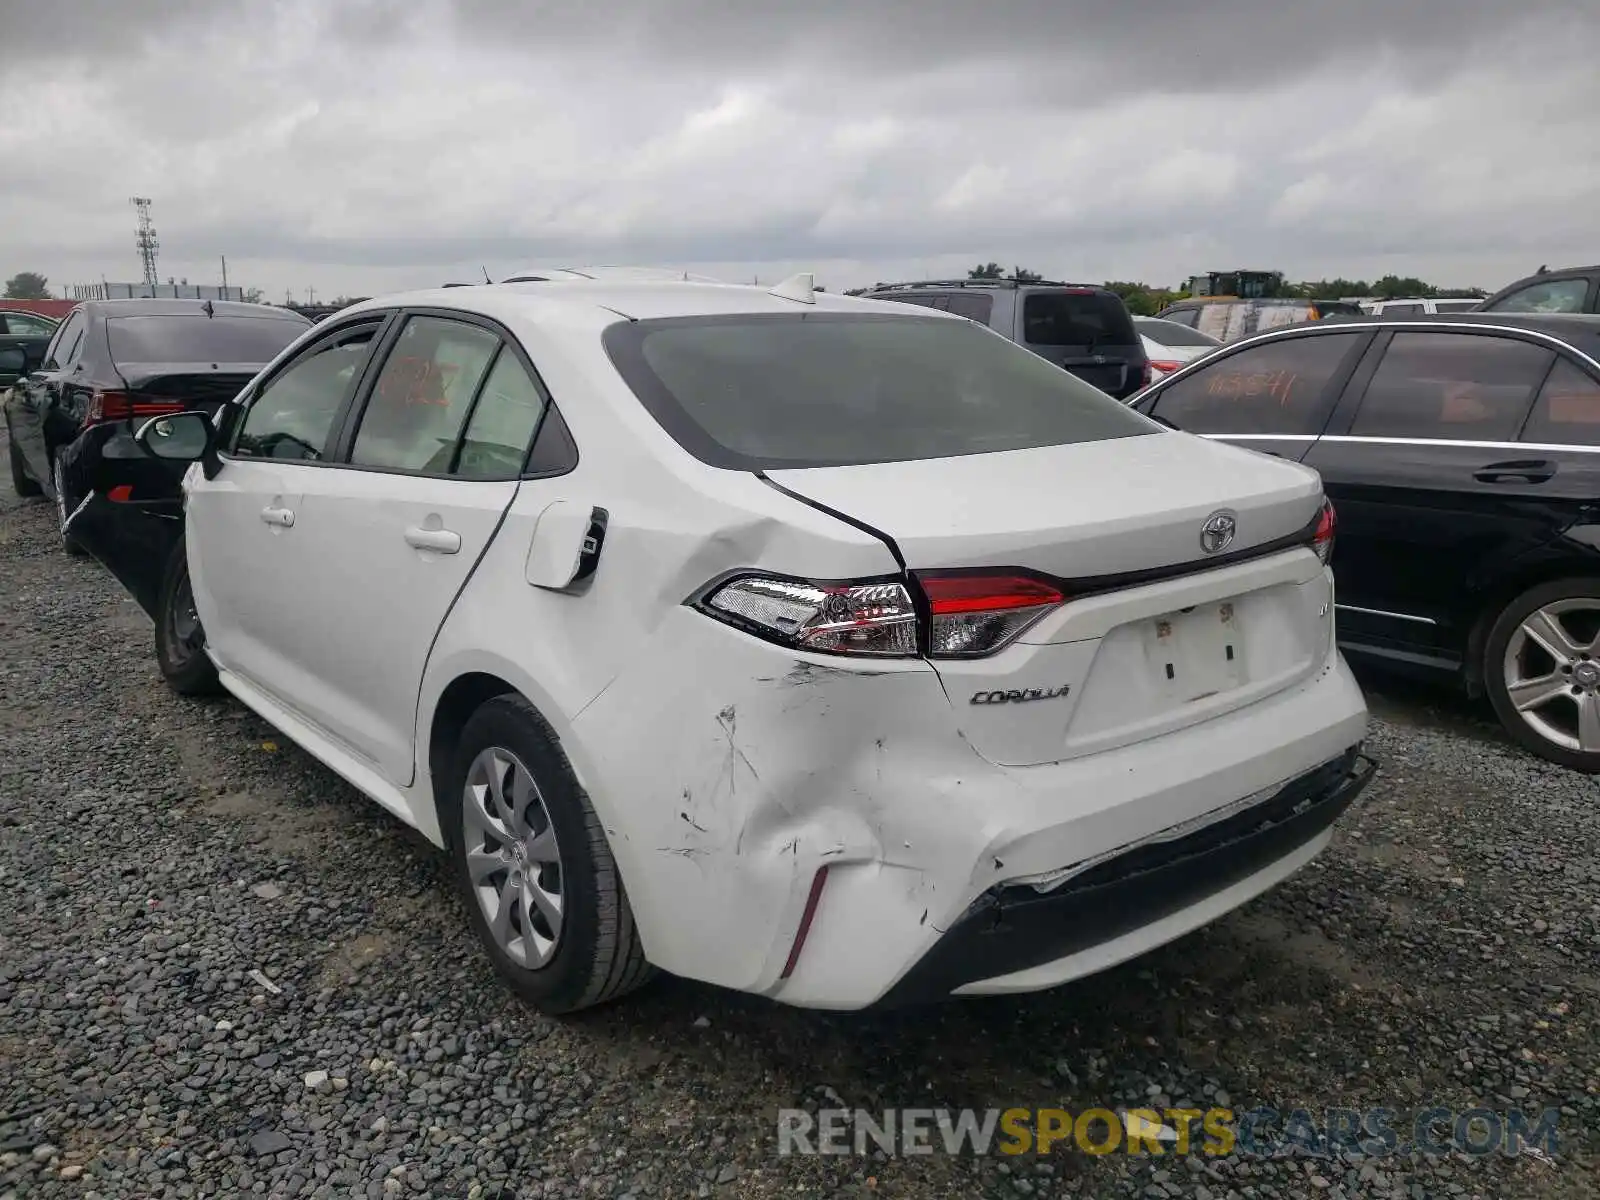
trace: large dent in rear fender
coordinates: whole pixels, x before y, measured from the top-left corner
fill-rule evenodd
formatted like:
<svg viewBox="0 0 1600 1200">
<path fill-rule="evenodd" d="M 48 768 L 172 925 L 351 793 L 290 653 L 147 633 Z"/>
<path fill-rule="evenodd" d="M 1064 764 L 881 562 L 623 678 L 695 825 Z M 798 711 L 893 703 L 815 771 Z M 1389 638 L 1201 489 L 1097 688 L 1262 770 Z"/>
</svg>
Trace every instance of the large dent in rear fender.
<svg viewBox="0 0 1600 1200">
<path fill-rule="evenodd" d="M 848 864 L 899 869 L 896 899 L 908 927 L 940 923 L 964 903 L 975 848 L 1008 834 L 981 807 L 958 802 L 963 783 L 994 777 L 995 770 L 968 747 L 955 728 L 949 703 L 931 667 L 919 660 L 833 660 L 795 653 L 729 629 L 696 611 L 680 607 L 651 645 L 651 653 L 619 677 L 574 723 L 575 742 L 594 758 L 582 767 L 605 820 L 651 960 L 672 972 L 743 989 L 762 990 L 776 983 L 817 869 Z"/>
</svg>

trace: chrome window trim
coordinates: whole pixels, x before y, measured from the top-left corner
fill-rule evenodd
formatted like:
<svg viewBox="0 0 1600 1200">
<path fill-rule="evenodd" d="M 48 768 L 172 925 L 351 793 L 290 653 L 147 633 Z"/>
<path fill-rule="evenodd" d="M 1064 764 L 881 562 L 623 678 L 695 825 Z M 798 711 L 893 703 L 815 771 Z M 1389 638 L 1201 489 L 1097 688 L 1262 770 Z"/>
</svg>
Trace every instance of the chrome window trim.
<svg viewBox="0 0 1600 1200">
<path fill-rule="evenodd" d="M 1387 320 L 1380 317 L 1349 322 L 1327 323 L 1326 328 L 1301 326 L 1266 331 L 1225 345 L 1225 349 L 1231 352 L 1278 338 L 1294 336 L 1314 337 L 1366 330 L 1405 329 L 1424 332 L 1432 331 L 1485 332 L 1508 334 L 1537 339 L 1555 348 L 1572 353 L 1600 374 L 1600 361 L 1562 338 L 1540 330 L 1487 323 L 1474 323 L 1433 319 L 1425 321 L 1398 319 Z M 1218 352 L 1214 351 L 1155 382 L 1143 396 L 1155 396 L 1192 371 L 1213 363 Z M 1556 316 L 1581 316 L 1586 314 L 1550 314 Z"/>
<path fill-rule="evenodd" d="M 1340 610 L 1410 622 L 1431 626 L 1435 626 L 1439 623 L 1431 618 L 1352 605 L 1336 603 L 1335 608 Z"/>
<path fill-rule="evenodd" d="M 1553 453 L 1600 453 L 1600 446 L 1508 441 L 1488 441 L 1357 435 L 1322 435 L 1321 442 L 1393 445 L 1437 446 L 1476 449 L 1538 451 Z"/>
</svg>

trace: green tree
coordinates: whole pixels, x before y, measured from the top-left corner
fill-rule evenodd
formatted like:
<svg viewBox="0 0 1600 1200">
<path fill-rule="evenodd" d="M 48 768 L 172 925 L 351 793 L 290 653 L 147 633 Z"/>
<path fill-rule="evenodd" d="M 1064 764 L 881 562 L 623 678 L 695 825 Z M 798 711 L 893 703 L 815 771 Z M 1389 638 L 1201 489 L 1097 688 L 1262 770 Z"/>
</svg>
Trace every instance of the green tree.
<svg viewBox="0 0 1600 1200">
<path fill-rule="evenodd" d="M 1028 270 L 1019 266 L 1015 266 L 1013 272 L 1013 277 L 1016 281 L 1025 283 L 1030 282 L 1036 282 L 1042 280 L 1042 274 Z"/>
<path fill-rule="evenodd" d="M 977 280 L 997 280 L 1004 277 L 1004 269 L 999 263 L 991 261 L 970 269 L 967 278 Z"/>
<path fill-rule="evenodd" d="M 251 288 L 243 290 L 242 297 L 244 302 L 254 304 L 260 304 L 264 303 L 264 293 L 262 289 L 258 288 Z"/>
<path fill-rule="evenodd" d="M 1381 298 L 1410 297 L 1431 297 L 1436 293 L 1432 286 L 1414 277 L 1398 277 L 1391 274 L 1378 279 L 1372 286 L 1372 294 Z"/>
<path fill-rule="evenodd" d="M 34 272 L 24 271 L 17 274 L 7 281 L 4 296 L 8 299 L 39 300 L 51 298 L 45 275 Z"/>
<path fill-rule="evenodd" d="M 1152 316 L 1177 299 L 1182 298 L 1187 292 L 1152 287 L 1142 282 L 1120 281 L 1107 281 L 1104 286 L 1121 297 L 1131 314 L 1137 316 Z"/>
</svg>

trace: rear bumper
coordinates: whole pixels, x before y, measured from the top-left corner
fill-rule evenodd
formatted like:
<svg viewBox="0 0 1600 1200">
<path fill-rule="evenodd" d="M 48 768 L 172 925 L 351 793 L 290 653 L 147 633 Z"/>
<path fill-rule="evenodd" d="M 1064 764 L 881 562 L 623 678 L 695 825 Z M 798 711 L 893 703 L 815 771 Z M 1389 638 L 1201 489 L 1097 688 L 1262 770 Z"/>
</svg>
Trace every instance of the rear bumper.
<svg viewBox="0 0 1600 1200">
<path fill-rule="evenodd" d="M 1178 829 L 1184 837 L 1233 817 L 1361 744 L 1368 722 L 1361 690 L 1335 652 L 1311 678 L 1183 729 L 1049 764 L 1006 768 L 982 758 L 960 731 L 954 707 L 934 671 L 922 660 L 883 660 L 848 668 L 741 635 L 688 609 L 675 610 L 631 672 L 588 705 L 563 735 L 563 745 L 609 834 L 649 959 L 665 971 L 807 1007 L 850 1011 L 878 1003 L 932 955 L 960 955 L 938 947 L 985 897 L 1055 870 L 1097 867 Z M 1003 990 L 1045 987 L 1100 969 L 1193 928 L 1275 884 L 1309 860 L 1327 838 L 1296 824 L 1293 846 L 1265 840 L 1249 852 L 1254 861 L 1278 857 L 1259 873 L 1229 855 L 1195 863 L 1192 892 L 1133 914 L 1131 934 L 1096 933 L 1100 948 L 1078 959 L 1057 942 L 1047 950 L 1060 969 L 1022 966 L 1039 958 L 989 960 L 951 982 L 951 989 L 1023 969 L 1037 974 Z M 808 907 L 819 871 L 826 877 L 808 918 Z M 807 930 L 800 952 L 789 963 L 801 926 Z"/>
<path fill-rule="evenodd" d="M 885 1007 L 938 999 L 954 994 L 1030 990 L 1051 982 L 1048 970 L 1031 979 L 1022 976 L 1102 946 L 1124 941 L 1130 952 L 1089 966 L 1098 971 L 1194 927 L 1168 920 L 1188 910 L 1202 923 L 1216 915 L 1205 902 L 1236 889 L 1241 883 L 1273 874 L 1270 869 L 1322 841 L 1335 820 L 1346 811 L 1375 774 L 1374 762 L 1355 749 L 1285 784 L 1275 794 L 1245 810 L 1178 839 L 1127 850 L 1043 894 L 1030 885 L 1001 885 L 984 892 L 879 1003 Z M 1137 931 L 1162 927 L 1166 937 L 1128 940 Z M 1232 898 L 1229 909 L 1277 880 L 1267 877 L 1260 887 Z M 1068 967 L 1057 982 L 1089 972 Z"/>
</svg>

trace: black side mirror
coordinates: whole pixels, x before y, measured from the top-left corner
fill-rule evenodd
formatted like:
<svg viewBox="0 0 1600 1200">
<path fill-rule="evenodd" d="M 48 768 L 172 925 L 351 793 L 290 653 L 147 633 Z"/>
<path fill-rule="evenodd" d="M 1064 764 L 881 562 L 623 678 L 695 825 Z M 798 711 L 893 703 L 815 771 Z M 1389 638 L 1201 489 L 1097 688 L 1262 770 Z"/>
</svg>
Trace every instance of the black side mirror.
<svg viewBox="0 0 1600 1200">
<path fill-rule="evenodd" d="M 28 368 L 26 352 L 20 347 L 0 348 L 0 386 L 10 386 L 27 373 Z"/>
<path fill-rule="evenodd" d="M 208 478 L 213 478 L 220 464 L 216 454 L 216 428 L 207 412 L 191 411 L 152 418 L 139 427 L 134 436 L 137 443 L 154 458 L 176 462 L 203 462 Z"/>
</svg>

